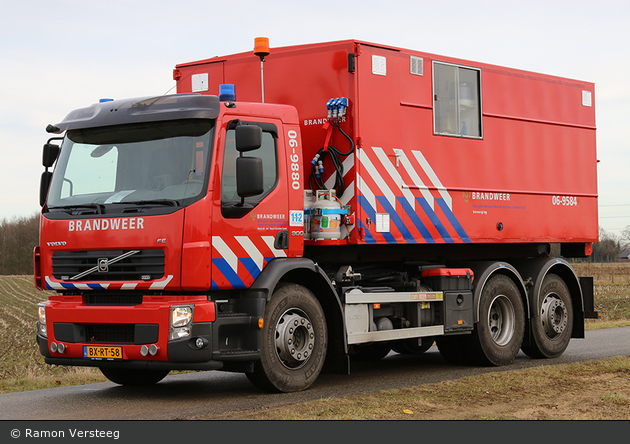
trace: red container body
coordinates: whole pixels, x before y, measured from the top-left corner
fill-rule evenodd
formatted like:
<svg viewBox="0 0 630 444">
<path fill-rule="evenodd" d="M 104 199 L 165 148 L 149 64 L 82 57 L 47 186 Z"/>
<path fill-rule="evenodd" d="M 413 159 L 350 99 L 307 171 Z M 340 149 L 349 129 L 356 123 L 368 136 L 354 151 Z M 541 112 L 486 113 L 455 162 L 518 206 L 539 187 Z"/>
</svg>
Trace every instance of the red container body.
<svg viewBox="0 0 630 444">
<path fill-rule="evenodd" d="M 218 95 L 221 83 L 235 84 L 237 102 L 261 102 L 263 82 L 265 103 L 289 104 L 297 108 L 303 142 L 304 171 L 310 171 L 310 160 L 326 141 L 326 103 L 330 98 L 345 97 L 349 102 L 348 111 L 340 126 L 357 145 L 353 153 L 343 159 L 345 190 L 340 199 L 354 217 L 343 241 L 323 241 L 318 244 L 349 244 L 555 243 L 588 243 L 598 241 L 597 188 L 594 87 L 591 83 L 364 42 L 351 40 L 271 49 L 263 64 L 262 80 L 260 58 L 249 52 L 180 64 L 174 70 L 178 93 L 195 91 Z M 446 135 L 436 130 L 437 91 L 434 87 L 436 67 L 451 66 L 478 73 L 480 136 Z M 333 133 L 331 144 L 344 153 L 352 146 L 338 131 Z M 327 163 L 324 175 L 330 180 L 334 169 Z"/>
</svg>

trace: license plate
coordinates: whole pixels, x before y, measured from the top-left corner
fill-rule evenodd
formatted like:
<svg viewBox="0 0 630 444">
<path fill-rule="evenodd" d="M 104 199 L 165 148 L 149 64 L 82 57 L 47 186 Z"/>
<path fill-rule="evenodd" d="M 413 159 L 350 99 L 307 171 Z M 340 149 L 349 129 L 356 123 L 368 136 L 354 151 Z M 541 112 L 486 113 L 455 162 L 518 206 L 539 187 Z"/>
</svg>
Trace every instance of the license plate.
<svg viewBox="0 0 630 444">
<path fill-rule="evenodd" d="M 123 356 L 122 347 L 102 346 L 84 346 L 84 357 L 87 358 L 97 360 L 122 360 Z"/>
</svg>

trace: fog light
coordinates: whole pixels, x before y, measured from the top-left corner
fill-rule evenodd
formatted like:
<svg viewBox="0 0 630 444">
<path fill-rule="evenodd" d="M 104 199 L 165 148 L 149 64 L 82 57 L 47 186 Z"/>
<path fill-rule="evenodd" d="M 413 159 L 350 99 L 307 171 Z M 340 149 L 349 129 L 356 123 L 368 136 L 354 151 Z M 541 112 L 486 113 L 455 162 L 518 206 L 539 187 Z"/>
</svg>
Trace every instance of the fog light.
<svg viewBox="0 0 630 444">
<path fill-rule="evenodd" d="M 60 353 L 64 353 L 65 349 L 65 345 L 63 343 L 59 343 L 57 347 L 57 351 Z"/>
<path fill-rule="evenodd" d="M 158 351 L 158 347 L 154 344 L 151 344 L 148 348 L 149 353 L 153 356 L 155 356 L 156 355 Z"/>
<path fill-rule="evenodd" d="M 140 351 L 141 355 L 146 357 L 149 351 L 148 347 L 146 345 L 142 345 Z"/>
<path fill-rule="evenodd" d="M 196 337 L 195 344 L 196 348 L 200 349 L 204 347 L 205 343 L 203 339 L 203 338 L 198 337 L 197 339 Z"/>
<path fill-rule="evenodd" d="M 50 345 L 50 349 L 53 353 L 57 352 L 57 344 L 54 342 L 53 341 Z"/>
</svg>

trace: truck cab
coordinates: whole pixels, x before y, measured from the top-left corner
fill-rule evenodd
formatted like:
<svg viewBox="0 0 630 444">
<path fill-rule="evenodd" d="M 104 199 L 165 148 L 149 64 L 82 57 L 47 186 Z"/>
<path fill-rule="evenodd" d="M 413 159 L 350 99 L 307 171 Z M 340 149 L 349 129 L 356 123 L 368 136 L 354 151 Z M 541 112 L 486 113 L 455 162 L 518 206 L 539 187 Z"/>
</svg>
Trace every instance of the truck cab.
<svg viewBox="0 0 630 444">
<path fill-rule="evenodd" d="M 254 297 L 233 299 L 234 295 L 249 288 L 271 260 L 301 256 L 304 235 L 302 183 L 299 176 L 301 154 L 296 110 L 289 106 L 240 103 L 198 93 L 103 102 L 73 112 L 49 130 L 66 135 L 49 140 L 44 149 L 45 167 L 55 166 L 55 172 L 42 174 L 42 219 L 40 244 L 35 253 L 35 278 L 38 288 L 59 292 L 41 305 L 38 343 L 48 363 L 100 366 L 115 380 L 135 379 L 135 368 L 147 368 L 157 376 L 176 368 L 219 368 L 257 359 L 260 346 L 256 333 L 240 333 L 262 322 L 266 291 L 254 292 Z"/>
</svg>

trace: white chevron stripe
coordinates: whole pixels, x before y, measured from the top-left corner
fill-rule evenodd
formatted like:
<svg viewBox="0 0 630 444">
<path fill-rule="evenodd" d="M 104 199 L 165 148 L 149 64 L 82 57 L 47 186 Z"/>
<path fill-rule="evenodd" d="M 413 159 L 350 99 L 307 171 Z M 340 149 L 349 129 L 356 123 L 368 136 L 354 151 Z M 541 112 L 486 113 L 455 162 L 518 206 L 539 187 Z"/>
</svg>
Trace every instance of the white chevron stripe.
<svg viewBox="0 0 630 444">
<path fill-rule="evenodd" d="M 165 288 L 169 282 L 173 279 L 173 275 L 168 275 L 168 276 L 165 280 L 157 282 L 154 282 L 154 283 L 150 285 L 149 289 L 154 290 L 160 290 Z"/>
<path fill-rule="evenodd" d="M 252 259 L 256 265 L 259 271 L 262 271 L 264 264 L 264 257 L 263 255 L 254 244 L 249 237 L 245 236 L 235 236 L 235 238 L 243 248 L 246 252 Z"/>
<path fill-rule="evenodd" d="M 431 208 L 434 209 L 434 199 L 427 186 L 424 184 L 409 160 L 402 149 L 394 149 L 394 151 L 399 157 L 401 163 L 413 182 L 414 186 L 417 187 Z"/>
<path fill-rule="evenodd" d="M 365 169 L 369 176 L 375 181 L 377 186 L 379 190 L 385 197 L 389 202 L 393 209 L 396 209 L 396 200 L 395 195 L 387 185 L 381 176 L 379 172 L 374 166 L 369 158 L 365 153 L 364 150 L 359 150 L 360 155 L 359 159 L 362 165 Z M 372 147 L 373 150 L 381 149 L 377 147 Z M 375 204 L 374 206 L 375 210 L 376 208 Z"/>
<path fill-rule="evenodd" d="M 420 151 L 412 151 L 426 175 L 427 175 L 437 189 L 449 208 L 452 210 L 452 201 L 451 197 L 445 187 L 444 187 L 434 171 L 428 162 Z"/>
<path fill-rule="evenodd" d="M 342 164 L 344 173 L 343 174 L 344 179 L 354 164 L 354 152 L 345 158 Z M 335 171 L 333 171 L 329 178 L 325 181 L 325 185 L 327 189 L 331 189 L 334 187 L 336 176 Z"/>
<path fill-rule="evenodd" d="M 121 290 L 134 290 L 137 286 L 139 284 L 135 283 L 125 283 L 121 286 Z"/>
<path fill-rule="evenodd" d="M 375 197 L 371 190 L 362 178 L 361 176 L 358 176 L 357 180 L 358 184 L 358 188 L 361 193 L 370 204 L 375 211 L 377 210 L 376 202 L 376 198 Z"/>
<path fill-rule="evenodd" d="M 415 198 L 412 192 L 407 188 L 403 188 L 403 181 L 402 177 L 398 172 L 382 148 L 373 148 L 379 160 L 383 166 L 390 176 L 394 181 L 401 189 L 404 196 L 415 211 Z"/>
<path fill-rule="evenodd" d="M 212 236 L 212 243 L 213 247 L 217 250 L 223 259 L 225 260 L 235 273 L 237 273 L 238 267 L 238 258 L 220 236 Z"/>
<path fill-rule="evenodd" d="M 86 284 L 76 283 L 75 283 L 74 286 L 76 289 L 83 290 L 91 290 L 94 289 Z M 105 289 L 107 289 L 108 285 L 109 284 L 98 284 Z"/>
<path fill-rule="evenodd" d="M 46 275 L 45 280 L 46 282 L 49 287 L 56 290 L 60 290 L 64 288 L 60 283 L 55 282 L 51 281 L 49 277 L 47 276 Z"/>
<path fill-rule="evenodd" d="M 340 199 L 342 204 L 344 205 L 348 205 L 349 201 L 353 198 L 355 194 L 354 185 L 354 181 L 347 185 L 345 190 L 344 193 Z"/>
</svg>

